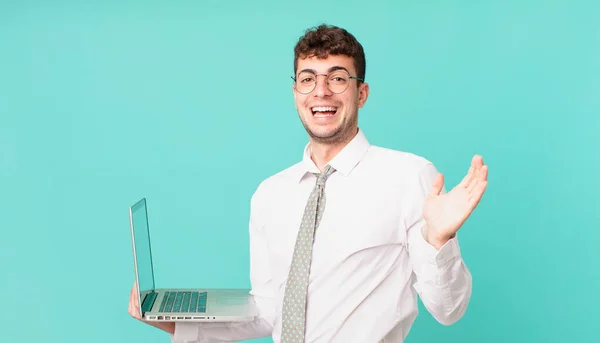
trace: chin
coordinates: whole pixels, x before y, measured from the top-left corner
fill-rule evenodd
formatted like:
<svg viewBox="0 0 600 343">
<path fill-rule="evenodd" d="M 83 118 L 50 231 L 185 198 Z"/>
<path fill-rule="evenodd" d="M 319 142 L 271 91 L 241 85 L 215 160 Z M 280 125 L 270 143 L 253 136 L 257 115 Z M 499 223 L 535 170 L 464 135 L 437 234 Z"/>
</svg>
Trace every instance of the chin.
<svg viewBox="0 0 600 343">
<path fill-rule="evenodd" d="M 334 143 L 338 142 L 342 140 L 344 135 L 341 127 L 335 127 L 337 128 L 326 129 L 328 130 L 316 129 L 311 129 L 307 130 L 311 138 L 318 142 L 325 143 Z"/>
<path fill-rule="evenodd" d="M 344 140 L 348 133 L 348 128 L 342 119 L 344 114 L 340 112 L 336 113 L 337 118 L 328 123 L 320 122 L 315 117 L 311 111 L 305 111 L 301 118 L 302 124 L 312 140 L 322 143 L 337 143 Z"/>
</svg>

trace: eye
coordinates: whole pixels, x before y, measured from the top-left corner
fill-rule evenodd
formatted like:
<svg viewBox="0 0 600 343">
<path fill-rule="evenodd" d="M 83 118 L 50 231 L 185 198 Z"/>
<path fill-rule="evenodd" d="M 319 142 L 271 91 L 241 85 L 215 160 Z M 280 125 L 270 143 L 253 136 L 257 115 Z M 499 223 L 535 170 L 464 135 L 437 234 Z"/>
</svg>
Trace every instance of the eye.
<svg viewBox="0 0 600 343">
<path fill-rule="evenodd" d="M 343 72 L 339 71 L 338 72 L 334 72 L 334 73 L 329 75 L 329 82 L 337 84 L 344 84 L 347 82 L 348 76 L 348 75 Z"/>
</svg>

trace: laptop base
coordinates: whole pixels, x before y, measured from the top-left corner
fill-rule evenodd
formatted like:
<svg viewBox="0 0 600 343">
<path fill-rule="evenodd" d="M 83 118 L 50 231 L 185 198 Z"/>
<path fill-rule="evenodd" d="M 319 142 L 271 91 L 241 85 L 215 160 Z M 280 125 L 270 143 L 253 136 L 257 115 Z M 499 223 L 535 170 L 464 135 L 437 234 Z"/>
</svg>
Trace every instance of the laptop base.
<svg viewBox="0 0 600 343">
<path fill-rule="evenodd" d="M 153 296 L 149 297 L 150 293 L 144 292 L 147 298 L 153 299 L 153 304 L 151 304 L 151 309 L 143 314 L 143 320 L 153 322 L 244 322 L 253 321 L 257 313 L 254 303 L 253 298 L 249 293 L 250 289 L 156 289 Z M 167 308 L 174 308 L 172 299 L 168 299 L 168 294 L 184 293 L 184 297 L 190 298 L 189 294 L 200 293 L 199 302 L 196 307 L 196 311 L 190 312 L 182 311 L 180 306 L 179 311 L 165 310 L 161 311 L 161 308 L 165 308 L 165 304 L 168 304 Z M 180 298 L 175 304 L 182 303 Z M 202 300 L 206 301 L 204 306 Z"/>
</svg>

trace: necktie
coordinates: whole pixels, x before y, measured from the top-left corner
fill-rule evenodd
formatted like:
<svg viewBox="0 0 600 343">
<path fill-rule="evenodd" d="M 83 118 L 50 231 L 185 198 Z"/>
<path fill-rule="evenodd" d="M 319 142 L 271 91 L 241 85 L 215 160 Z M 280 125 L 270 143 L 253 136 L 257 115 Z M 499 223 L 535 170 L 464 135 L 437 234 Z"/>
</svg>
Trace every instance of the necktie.
<svg viewBox="0 0 600 343">
<path fill-rule="evenodd" d="M 325 199 L 324 188 L 326 179 L 336 170 L 328 165 L 324 169 L 323 173 L 317 174 L 317 180 L 314 188 L 309 197 L 297 236 L 291 265 L 285 291 L 283 302 L 282 325 L 282 330 L 281 343 L 304 343 L 305 327 L 306 300 L 313 246 L 314 237 L 314 233 L 318 226 L 322 217 L 325 205 Z"/>
</svg>

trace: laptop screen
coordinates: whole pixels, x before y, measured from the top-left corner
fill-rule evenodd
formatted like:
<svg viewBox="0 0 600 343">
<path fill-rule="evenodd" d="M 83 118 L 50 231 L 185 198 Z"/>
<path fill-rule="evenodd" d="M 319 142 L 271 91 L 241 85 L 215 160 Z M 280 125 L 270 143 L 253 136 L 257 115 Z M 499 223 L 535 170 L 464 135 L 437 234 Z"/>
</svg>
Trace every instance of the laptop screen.
<svg viewBox="0 0 600 343">
<path fill-rule="evenodd" d="M 151 290 L 155 289 L 150 242 L 149 229 L 146 203 L 146 199 L 142 199 L 131 207 L 131 216 L 135 246 L 135 255 L 137 263 L 139 288 L 140 292 Z"/>
</svg>

